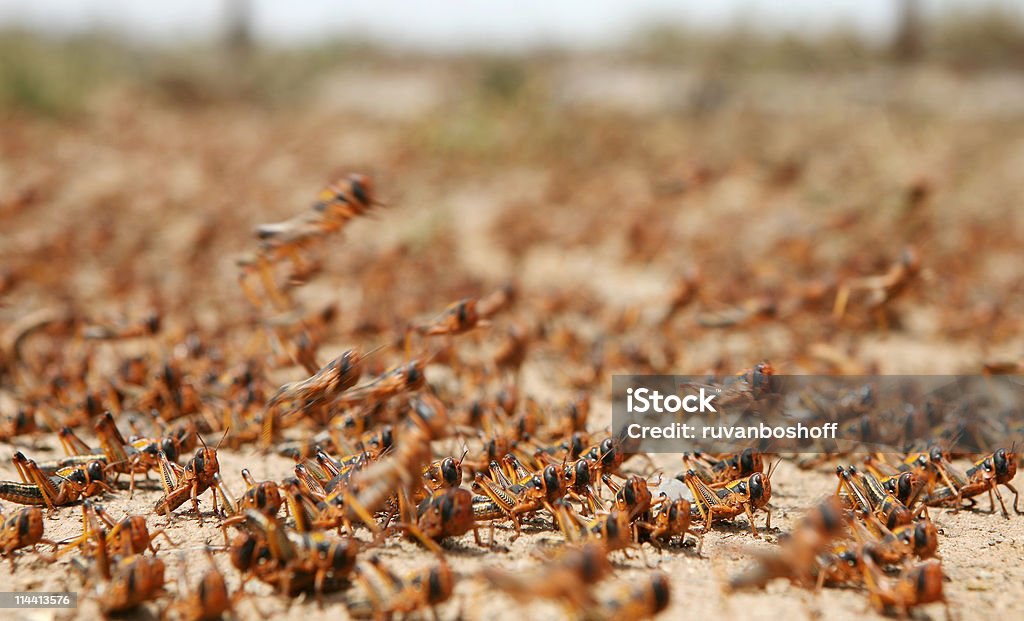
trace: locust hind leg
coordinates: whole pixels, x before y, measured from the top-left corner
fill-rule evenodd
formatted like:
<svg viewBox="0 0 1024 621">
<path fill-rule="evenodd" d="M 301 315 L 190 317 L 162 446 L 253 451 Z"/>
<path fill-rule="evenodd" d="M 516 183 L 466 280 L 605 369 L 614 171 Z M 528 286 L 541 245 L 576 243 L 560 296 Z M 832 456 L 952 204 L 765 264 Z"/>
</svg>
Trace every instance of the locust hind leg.
<svg viewBox="0 0 1024 621">
<path fill-rule="evenodd" d="M 1005 506 L 1001 493 L 998 488 L 998 484 L 992 481 L 992 485 L 989 490 L 990 500 L 992 513 L 995 513 L 995 506 L 992 497 L 993 492 L 1000 505 L 1002 513 L 1005 519 L 1009 519 L 1009 514 Z"/>
<path fill-rule="evenodd" d="M 198 500 L 198 485 L 195 483 L 193 483 L 190 489 L 190 496 L 193 504 L 194 510 L 198 518 L 200 524 L 203 524 L 203 518 L 200 511 Z"/>
<path fill-rule="evenodd" d="M 756 527 L 753 512 L 751 508 L 748 504 L 744 504 L 744 509 L 747 516 L 752 533 L 755 538 L 761 538 Z"/>
<path fill-rule="evenodd" d="M 259 256 L 258 263 L 259 275 L 265 290 L 275 307 L 280 311 L 288 310 L 291 306 L 290 302 L 277 285 L 274 276 L 272 263 L 265 256 Z"/>
<path fill-rule="evenodd" d="M 24 469 L 30 479 L 30 483 L 37 486 L 49 511 L 48 517 L 57 518 L 53 515 L 57 505 L 66 504 L 64 497 L 64 492 L 56 487 L 49 477 L 41 472 L 35 462 L 22 456 Z M 64 484 L 69 485 L 71 481 L 65 481 Z"/>
<path fill-rule="evenodd" d="M 1024 511 L 1020 511 L 1018 508 L 1019 493 L 1013 485 L 1009 483 L 1003 484 L 1014 494 L 1014 498 L 1013 507 L 1015 513 L 1019 515 L 1024 515 Z"/>
<path fill-rule="evenodd" d="M 415 524 L 408 523 L 396 526 L 421 543 L 429 550 L 440 557 L 443 557 L 443 550 L 438 543 L 428 536 Z"/>
<path fill-rule="evenodd" d="M 344 497 L 344 504 L 354 512 L 375 535 L 379 535 L 382 531 L 371 513 L 350 493 L 346 493 Z"/>
<path fill-rule="evenodd" d="M 241 288 L 244 294 L 251 304 L 258 309 L 263 307 L 263 301 L 251 285 L 250 280 L 254 272 L 250 266 L 246 266 L 240 271 L 238 279 Z"/>
</svg>

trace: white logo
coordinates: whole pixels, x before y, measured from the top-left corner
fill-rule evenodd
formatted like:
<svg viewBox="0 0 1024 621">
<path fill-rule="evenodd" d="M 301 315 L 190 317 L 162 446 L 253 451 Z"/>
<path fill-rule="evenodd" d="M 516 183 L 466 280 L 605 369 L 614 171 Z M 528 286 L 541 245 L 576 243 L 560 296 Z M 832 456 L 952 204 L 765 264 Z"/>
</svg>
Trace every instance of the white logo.
<svg viewBox="0 0 1024 621">
<path fill-rule="evenodd" d="M 704 388 L 700 388 L 699 394 L 693 394 L 682 397 L 675 395 L 664 396 L 657 390 L 652 391 L 647 388 L 627 388 L 627 411 L 631 413 L 666 413 L 676 413 L 681 410 L 690 413 L 718 413 L 712 402 L 717 395 L 706 393 Z"/>
</svg>

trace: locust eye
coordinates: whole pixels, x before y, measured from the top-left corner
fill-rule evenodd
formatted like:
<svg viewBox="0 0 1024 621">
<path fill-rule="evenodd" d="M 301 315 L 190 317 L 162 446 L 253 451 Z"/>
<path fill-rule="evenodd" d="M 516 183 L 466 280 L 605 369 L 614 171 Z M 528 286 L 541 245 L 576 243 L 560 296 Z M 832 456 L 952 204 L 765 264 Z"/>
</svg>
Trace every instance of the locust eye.
<svg viewBox="0 0 1024 621">
<path fill-rule="evenodd" d="M 199 471 L 203 470 L 205 465 L 205 458 L 203 449 L 199 449 L 196 454 L 194 460 L 196 470 Z"/>
<path fill-rule="evenodd" d="M 544 471 L 544 481 L 548 489 L 551 490 L 558 489 L 560 483 L 557 471 L 554 466 L 547 466 Z"/>
<path fill-rule="evenodd" d="M 97 481 L 104 479 L 103 468 L 99 461 L 93 461 L 88 464 L 87 469 L 87 473 L 90 480 Z"/>
<path fill-rule="evenodd" d="M 601 452 L 601 460 L 603 465 L 608 466 L 615 462 L 615 449 L 614 444 L 611 438 L 607 438 L 600 444 Z"/>
<path fill-rule="evenodd" d="M 626 503 L 631 506 L 636 504 L 637 499 L 636 496 L 636 491 L 634 485 L 632 481 L 627 481 L 623 489 L 623 495 Z"/>
<path fill-rule="evenodd" d="M 1009 465 L 1005 449 L 1000 449 L 995 452 L 993 460 L 995 469 L 997 475 L 1008 475 Z"/>
<path fill-rule="evenodd" d="M 751 500 L 760 500 L 764 493 L 764 487 L 761 473 L 756 473 L 749 478 L 749 489 Z"/>
<path fill-rule="evenodd" d="M 172 438 L 164 438 L 161 442 L 161 449 L 170 461 L 176 462 L 178 457 L 177 452 L 177 446 Z"/>
<path fill-rule="evenodd" d="M 442 477 L 447 484 L 451 485 L 455 485 L 459 483 L 461 478 L 459 468 L 454 459 L 449 456 L 442 461 L 441 466 Z"/>
<path fill-rule="evenodd" d="M 897 483 L 897 495 L 902 500 L 908 500 L 912 493 L 912 485 L 913 479 L 909 473 L 900 476 Z"/>
<path fill-rule="evenodd" d="M 407 375 L 406 384 L 412 385 L 418 383 L 420 379 L 420 374 L 418 369 L 415 363 L 410 363 L 407 369 Z"/>
<path fill-rule="evenodd" d="M 353 196 L 362 204 L 367 205 L 371 202 L 368 189 L 362 181 L 358 179 L 352 179 L 350 183 Z"/>
<path fill-rule="evenodd" d="M 927 548 L 928 544 L 928 531 L 924 522 L 918 522 L 915 528 L 914 537 L 915 547 L 919 549 Z"/>
<path fill-rule="evenodd" d="M 588 465 L 584 459 L 577 462 L 575 469 L 575 480 L 577 485 L 586 485 L 590 484 L 590 471 Z"/>
<path fill-rule="evenodd" d="M 678 507 L 677 503 L 673 503 L 669 505 L 669 509 L 668 514 L 670 522 L 675 522 L 678 518 Z"/>
</svg>

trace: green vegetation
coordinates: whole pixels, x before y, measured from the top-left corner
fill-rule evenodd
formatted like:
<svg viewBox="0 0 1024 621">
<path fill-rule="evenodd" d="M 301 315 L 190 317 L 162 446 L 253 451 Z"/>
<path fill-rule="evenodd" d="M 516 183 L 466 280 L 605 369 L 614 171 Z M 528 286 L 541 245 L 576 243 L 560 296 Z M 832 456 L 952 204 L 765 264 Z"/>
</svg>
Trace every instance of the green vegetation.
<svg viewBox="0 0 1024 621">
<path fill-rule="evenodd" d="M 683 63 L 723 70 L 740 71 L 776 70 L 782 71 L 833 70 L 856 70 L 893 61 L 892 42 L 884 40 L 870 41 L 854 32 L 841 30 L 809 36 L 766 34 L 741 23 L 728 30 L 713 33 L 693 31 L 674 26 L 657 25 L 638 33 L 630 47 L 637 55 L 652 62 L 667 63 Z M 1003 69 L 1024 70 L 1024 15 L 1002 7 L 987 6 L 974 9 L 951 12 L 934 19 L 922 22 L 916 62 L 969 70 Z"/>
<path fill-rule="evenodd" d="M 73 116 L 83 111 L 92 95 L 105 86 L 124 86 L 181 105 L 200 105 L 228 99 L 242 99 L 258 105 L 281 106 L 300 100 L 319 77 L 349 63 L 402 63 L 403 56 L 363 41 L 347 39 L 295 49 L 238 48 L 216 44 L 167 49 L 134 45 L 102 32 L 65 38 L 51 38 L 19 31 L 0 32 L 0 112 L 59 117 Z M 886 41 L 869 41 L 851 32 L 840 31 L 810 36 L 764 34 L 741 24 L 725 31 L 712 33 L 661 25 L 640 31 L 615 57 L 658 65 L 685 65 L 716 72 L 860 70 L 894 61 Z M 924 24 L 915 62 L 961 70 L 1024 70 L 1024 19 L 1014 12 L 992 7 L 950 14 Z M 551 51 L 535 53 L 531 59 L 476 54 L 459 59 L 460 66 L 479 77 L 467 111 L 472 116 L 472 106 L 482 106 L 489 112 L 522 104 L 545 89 L 528 70 Z M 492 130 L 472 122 L 454 133 L 488 134 Z"/>
</svg>

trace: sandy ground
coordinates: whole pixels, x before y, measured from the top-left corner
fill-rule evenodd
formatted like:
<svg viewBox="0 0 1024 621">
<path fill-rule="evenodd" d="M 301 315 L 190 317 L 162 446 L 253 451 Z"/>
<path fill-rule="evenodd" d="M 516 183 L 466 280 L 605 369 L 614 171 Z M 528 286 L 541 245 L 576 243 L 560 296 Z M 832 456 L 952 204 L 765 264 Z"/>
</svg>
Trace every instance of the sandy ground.
<svg viewBox="0 0 1024 621">
<path fill-rule="evenodd" d="M 658 549 L 646 543 L 642 550 L 613 554 L 616 573 L 602 588 L 610 588 L 618 581 L 638 580 L 653 566 L 671 575 L 672 603 L 664 618 L 695 615 L 740 614 L 753 619 L 774 619 L 782 615 L 794 619 L 881 619 L 858 589 L 827 589 L 815 594 L 775 581 L 763 592 L 724 595 L 720 589 L 724 578 L 750 565 L 746 550 L 769 547 L 798 520 L 810 500 L 834 491 L 834 477 L 826 466 L 815 472 L 803 471 L 784 461 L 773 476 L 772 527 L 761 540 L 754 540 L 743 519 L 717 528 L 706 536 L 700 558 L 692 546 Z M 987 513 L 987 501 L 981 501 L 982 511 L 934 511 L 933 518 L 940 531 L 940 553 L 948 580 L 944 586 L 957 619 L 1014 618 L 1024 612 L 1020 586 L 1024 581 L 1024 521 Z M 511 528 L 498 527 L 495 541 L 508 552 L 494 552 L 476 547 L 471 534 L 445 542 L 445 551 L 459 577 L 453 600 L 441 608 L 442 618 L 493 619 L 540 618 L 562 614 L 558 608 L 539 602 L 518 602 L 494 593 L 475 575 L 481 567 L 492 566 L 521 570 L 528 575 L 544 563 L 544 554 L 556 548 L 563 538 L 556 533 L 527 527 L 526 534 L 510 544 Z M 188 510 L 182 509 L 172 518 L 149 516 L 150 529 L 163 528 L 180 547 L 175 551 L 161 541 L 161 555 L 168 563 L 168 578 L 172 583 L 181 570 L 178 557 L 184 557 L 191 580 L 207 567 L 202 546 L 223 546 L 223 534 L 209 512 L 202 527 Z M 345 597 L 358 597 L 358 588 L 327 596 L 322 610 L 313 601 L 297 600 L 289 606 L 265 586 L 251 581 L 237 611 L 241 618 L 258 618 L 262 614 L 289 619 L 333 619 L 346 617 Z M 82 591 L 82 580 L 66 558 L 53 565 L 32 557 L 19 559 L 14 571 L 4 566 L 6 590 Z M 241 489 L 240 468 L 248 467 L 258 479 L 279 479 L 290 474 L 291 462 L 284 458 L 221 450 L 221 466 L 232 488 Z M 414 543 L 396 538 L 377 552 L 386 562 L 398 568 L 413 570 L 433 562 L 430 556 Z M 46 536 L 60 541 L 80 534 L 80 508 L 67 506 L 46 522 Z M 129 501 L 125 493 L 103 499 L 103 504 L 114 517 L 151 505 L 160 495 L 152 483 Z M 95 602 L 83 597 L 76 613 L 48 611 L 5 612 L 4 618 L 44 619 L 57 618 L 93 618 L 98 612 Z M 239 577 L 223 555 L 215 556 L 234 591 Z M 665 455 L 654 457 L 670 474 L 676 471 L 677 458 Z M 925 606 L 918 614 L 943 619 L 942 605 Z M 204 513 L 211 510 L 209 495 L 201 502 Z M 4 477 L 17 476 L 9 467 L 0 472 Z M 757 523 L 763 525 L 764 515 L 757 515 Z"/>
</svg>

